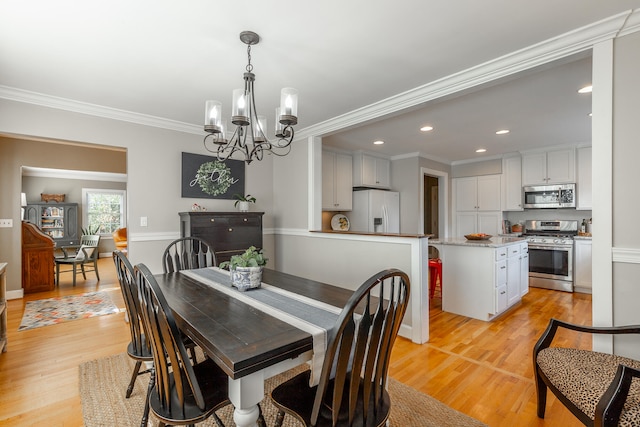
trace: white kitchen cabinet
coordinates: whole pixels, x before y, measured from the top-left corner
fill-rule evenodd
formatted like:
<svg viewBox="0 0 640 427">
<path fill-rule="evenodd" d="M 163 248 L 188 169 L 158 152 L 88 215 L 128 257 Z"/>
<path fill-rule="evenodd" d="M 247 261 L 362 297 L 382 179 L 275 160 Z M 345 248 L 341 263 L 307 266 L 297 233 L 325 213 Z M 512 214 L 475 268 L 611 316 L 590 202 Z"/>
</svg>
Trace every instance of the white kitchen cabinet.
<svg viewBox="0 0 640 427">
<path fill-rule="evenodd" d="M 507 272 L 507 305 L 511 306 L 521 300 L 521 291 L 520 287 L 521 277 L 521 251 L 520 244 L 515 244 L 507 247 L 508 252 L 506 264 Z"/>
<path fill-rule="evenodd" d="M 575 292 L 588 293 L 592 293 L 592 243 L 591 239 L 584 239 L 576 238 L 574 241 L 574 288 Z"/>
<path fill-rule="evenodd" d="M 528 243 L 525 242 L 520 244 L 520 250 L 521 262 L 520 267 L 521 271 L 520 284 L 520 292 L 521 298 L 529 292 L 529 262 Z"/>
<path fill-rule="evenodd" d="M 484 233 L 494 235 L 500 234 L 502 217 L 500 201 L 501 187 L 501 175 L 487 175 L 475 177 L 455 178 L 453 182 L 453 186 L 455 205 L 455 235 L 460 236 L 473 233 Z"/>
<path fill-rule="evenodd" d="M 577 177 L 576 184 L 577 198 L 576 209 L 581 210 L 592 210 L 592 147 L 581 147 L 577 149 Z"/>
<path fill-rule="evenodd" d="M 391 185 L 390 180 L 390 160 L 388 159 L 374 156 L 360 152 L 355 152 L 353 158 L 353 187 L 365 187 L 386 189 L 390 189 Z"/>
<path fill-rule="evenodd" d="M 352 156 L 347 154 L 323 150 L 322 165 L 322 183 L 323 187 L 322 194 L 322 202 L 323 210 L 328 211 L 350 211 L 352 208 Z"/>
<path fill-rule="evenodd" d="M 576 181 L 575 174 L 575 148 L 569 148 L 544 152 L 526 153 L 522 154 L 522 185 L 543 185 L 563 183 L 573 183 Z"/>
<path fill-rule="evenodd" d="M 443 267 L 443 294 L 442 307 L 444 311 L 486 321 L 491 320 L 521 300 L 518 286 L 520 282 L 520 261 L 519 256 L 521 242 L 514 242 L 505 246 L 495 247 L 470 244 L 463 239 L 454 239 L 442 239 L 443 244 L 437 244 Z M 517 277 L 512 280 L 509 271 L 509 262 L 512 257 L 517 263 Z M 509 257 L 514 250 L 519 254 Z M 503 241 L 500 237 L 495 241 Z"/>
<path fill-rule="evenodd" d="M 504 158 L 502 162 L 503 172 L 501 181 L 502 185 L 502 211 L 523 211 L 522 178 L 522 160 L 520 156 Z"/>
</svg>

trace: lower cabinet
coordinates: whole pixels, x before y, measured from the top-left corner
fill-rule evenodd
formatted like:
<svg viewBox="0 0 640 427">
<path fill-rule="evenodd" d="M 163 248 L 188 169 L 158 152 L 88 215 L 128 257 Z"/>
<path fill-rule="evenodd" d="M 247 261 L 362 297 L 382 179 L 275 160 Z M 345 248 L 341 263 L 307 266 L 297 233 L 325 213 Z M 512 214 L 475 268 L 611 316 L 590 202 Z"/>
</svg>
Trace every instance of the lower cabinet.
<svg viewBox="0 0 640 427">
<path fill-rule="evenodd" d="M 520 282 L 520 292 L 521 298 L 529 292 L 529 260 L 528 243 L 521 243 L 520 248 L 520 255 L 521 259 L 520 268 L 521 273 Z"/>
<path fill-rule="evenodd" d="M 263 212 L 180 212 L 180 221 L 181 237 L 193 236 L 202 238 L 214 249 L 218 263 L 228 261 L 231 256 L 242 253 L 251 246 L 261 249 L 263 245 L 262 220 Z"/>
<path fill-rule="evenodd" d="M 498 211 L 474 212 L 459 212 L 456 213 L 456 235 L 460 237 L 468 234 L 479 233 L 489 234 L 493 236 L 496 236 L 501 233 L 502 223 L 502 213 Z"/>
<path fill-rule="evenodd" d="M 582 293 L 592 293 L 592 241 L 589 239 L 582 239 L 576 238 L 574 241 L 574 291 Z"/>
</svg>

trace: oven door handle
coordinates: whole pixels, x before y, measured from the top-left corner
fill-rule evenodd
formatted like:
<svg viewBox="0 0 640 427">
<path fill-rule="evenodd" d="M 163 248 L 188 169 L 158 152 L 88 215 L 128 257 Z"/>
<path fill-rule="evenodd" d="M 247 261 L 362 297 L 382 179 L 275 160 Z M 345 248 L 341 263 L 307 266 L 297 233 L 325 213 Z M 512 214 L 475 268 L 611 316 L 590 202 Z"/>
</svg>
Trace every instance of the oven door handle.
<svg viewBox="0 0 640 427">
<path fill-rule="evenodd" d="M 542 245 L 537 245 L 529 243 L 528 245 L 528 249 L 530 250 L 532 249 L 551 250 L 568 251 L 572 250 L 572 246 L 562 246 Z"/>
</svg>

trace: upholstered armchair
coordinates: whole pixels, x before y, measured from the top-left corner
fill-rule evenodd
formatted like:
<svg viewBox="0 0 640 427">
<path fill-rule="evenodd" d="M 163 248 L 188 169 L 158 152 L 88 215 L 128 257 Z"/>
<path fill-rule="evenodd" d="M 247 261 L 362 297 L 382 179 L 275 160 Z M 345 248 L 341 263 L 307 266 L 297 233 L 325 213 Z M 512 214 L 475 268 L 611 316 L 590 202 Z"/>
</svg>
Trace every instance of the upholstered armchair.
<svg viewBox="0 0 640 427">
<path fill-rule="evenodd" d="M 616 355 L 581 349 L 557 347 L 550 346 L 559 328 L 591 334 L 640 334 L 640 325 L 615 327 L 594 327 L 575 325 L 555 319 L 551 319 L 547 328 L 533 348 L 533 363 L 537 390 L 538 418 L 544 418 L 545 412 L 547 388 L 586 426 L 640 426 L 640 361 Z"/>
</svg>

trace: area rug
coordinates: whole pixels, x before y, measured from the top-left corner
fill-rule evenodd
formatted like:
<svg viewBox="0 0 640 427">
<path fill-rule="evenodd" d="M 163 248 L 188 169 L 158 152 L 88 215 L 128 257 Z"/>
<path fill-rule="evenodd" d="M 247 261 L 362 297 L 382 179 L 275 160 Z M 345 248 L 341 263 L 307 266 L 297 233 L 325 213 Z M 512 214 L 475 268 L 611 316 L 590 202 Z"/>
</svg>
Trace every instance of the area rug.
<svg viewBox="0 0 640 427">
<path fill-rule="evenodd" d="M 134 363 L 126 354 L 122 353 L 117 355 L 91 361 L 79 366 L 80 394 L 85 427 L 139 426 L 143 411 L 143 405 L 150 374 L 140 375 L 136 381 L 133 393 L 129 399 L 124 398 Z M 389 391 L 392 402 L 389 426 L 430 427 L 486 427 L 486 425 L 445 405 L 433 398 L 390 378 L 389 383 Z M 264 386 L 267 394 L 278 384 L 293 376 L 305 368 L 296 368 L 267 380 Z M 261 405 L 268 426 L 274 425 L 277 411 L 266 395 Z M 228 406 L 217 412 L 226 426 L 234 426 L 232 411 L 232 406 Z M 300 423 L 292 417 L 286 415 L 283 427 L 301 427 Z M 215 423 L 212 418 L 196 425 L 199 427 L 214 427 Z M 157 425 L 157 420 L 150 414 L 153 425 Z"/>
<path fill-rule="evenodd" d="M 110 314 L 118 313 L 119 309 L 114 305 L 107 292 L 98 291 L 78 295 L 74 295 L 31 301 L 27 302 L 22 320 L 18 330 L 22 331 L 55 324 L 81 319 Z"/>
</svg>

